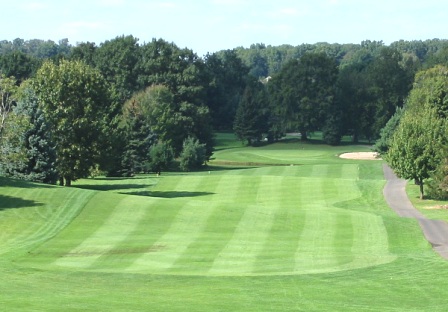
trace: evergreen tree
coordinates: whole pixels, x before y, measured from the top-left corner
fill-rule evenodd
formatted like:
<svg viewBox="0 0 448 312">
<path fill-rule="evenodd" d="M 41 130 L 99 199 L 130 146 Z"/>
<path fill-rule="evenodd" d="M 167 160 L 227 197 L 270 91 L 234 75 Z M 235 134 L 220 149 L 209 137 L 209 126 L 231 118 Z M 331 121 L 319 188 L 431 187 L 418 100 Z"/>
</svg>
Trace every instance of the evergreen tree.
<svg viewBox="0 0 448 312">
<path fill-rule="evenodd" d="M 234 125 L 234 131 L 239 140 L 246 141 L 249 146 L 261 140 L 264 133 L 268 134 L 268 100 L 264 85 L 256 80 L 252 79 L 247 84 L 246 88 L 244 91 L 243 96 L 237 110 Z"/>
<path fill-rule="evenodd" d="M 150 160 L 148 164 L 149 170 L 156 173 L 160 176 L 161 172 L 166 170 L 170 167 L 174 160 L 174 152 L 172 148 L 168 144 L 160 142 L 151 146 L 149 156 Z"/>
<path fill-rule="evenodd" d="M 57 173 L 55 167 L 56 157 L 54 145 L 51 141 L 49 127 L 42 112 L 38 106 L 37 100 L 33 91 L 28 84 L 23 84 L 21 95 L 17 105 L 14 109 L 12 118 L 7 122 L 7 140 L 1 145 L 2 156 L 3 160 L 1 164 L 3 173 L 12 177 L 38 182 L 49 183 L 54 184 L 57 179 Z"/>
</svg>

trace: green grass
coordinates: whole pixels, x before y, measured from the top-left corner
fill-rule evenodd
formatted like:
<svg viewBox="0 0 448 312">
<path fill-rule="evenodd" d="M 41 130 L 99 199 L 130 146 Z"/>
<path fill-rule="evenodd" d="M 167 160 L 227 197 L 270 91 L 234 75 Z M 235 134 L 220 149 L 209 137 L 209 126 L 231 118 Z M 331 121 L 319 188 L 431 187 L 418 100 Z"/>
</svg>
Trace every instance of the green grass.
<svg viewBox="0 0 448 312">
<path fill-rule="evenodd" d="M 426 198 L 422 200 L 420 198 L 420 191 L 419 186 L 409 181 L 406 186 L 406 190 L 409 198 L 413 205 L 423 213 L 427 218 L 443 220 L 448 222 L 448 209 L 441 209 L 441 207 L 447 207 L 448 201 L 439 200 L 435 200 Z"/>
<path fill-rule="evenodd" d="M 361 146 L 328 147 L 315 142 L 307 144 L 292 140 L 256 148 L 243 147 L 228 134 L 217 137 L 220 145 L 208 170 L 192 173 L 163 173 L 161 177 L 150 175 L 129 179 L 96 178 L 77 181 L 74 188 L 52 187 L 0 178 L 0 306 L 6 310 L 58 311 L 62 310 L 171 311 L 358 311 L 445 311 L 447 307 L 445 296 L 447 262 L 436 255 L 423 237 L 416 221 L 397 217 L 386 205 L 382 197 L 383 180 L 381 162 L 342 160 L 335 156 L 345 151 L 368 150 Z"/>
</svg>

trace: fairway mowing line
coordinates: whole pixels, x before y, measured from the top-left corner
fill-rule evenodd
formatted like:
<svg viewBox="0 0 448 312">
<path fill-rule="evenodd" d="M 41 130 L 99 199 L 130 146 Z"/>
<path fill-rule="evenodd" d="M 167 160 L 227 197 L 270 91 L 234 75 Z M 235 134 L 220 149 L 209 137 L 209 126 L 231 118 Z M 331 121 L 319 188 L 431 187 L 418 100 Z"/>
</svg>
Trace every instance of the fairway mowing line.
<svg viewBox="0 0 448 312">
<path fill-rule="evenodd" d="M 294 272 L 306 272 L 310 273 L 323 272 L 330 270 L 339 264 L 334 247 L 334 240 L 336 233 L 336 218 L 335 214 L 329 211 L 322 210 L 314 212 L 309 209 L 305 215 L 305 223 L 302 230 L 295 255 L 295 261 Z"/>
<path fill-rule="evenodd" d="M 213 200 L 217 200 L 223 203 L 234 203 L 238 196 L 238 195 L 242 188 L 243 180 L 246 176 L 238 175 L 223 175 L 218 184 L 218 186 L 216 189 L 217 194 L 215 195 L 217 198 Z"/>
<path fill-rule="evenodd" d="M 155 273 L 162 272 L 171 268 L 176 261 L 187 249 L 190 244 L 195 241 L 202 231 L 208 219 L 215 209 L 216 205 L 209 205 L 206 208 L 206 203 L 199 201 L 191 201 L 186 203 L 178 213 L 167 232 L 156 242 L 152 245 L 156 251 L 144 253 L 124 270 L 128 272 L 144 272 Z"/>
<path fill-rule="evenodd" d="M 208 274 L 213 275 L 239 275 L 250 274 L 255 270 L 254 265 L 258 256 L 264 248 L 266 240 L 269 235 L 277 210 L 281 208 L 277 197 L 280 193 L 281 181 L 268 176 L 262 176 L 257 192 L 257 205 L 248 205 L 232 237 L 227 244 L 215 259 L 211 268 L 209 269 Z"/>
<path fill-rule="evenodd" d="M 344 164 L 343 166 L 342 164 L 341 175 L 340 179 L 351 179 L 358 180 L 359 178 L 359 166 L 354 164 Z"/>
<path fill-rule="evenodd" d="M 0 254 L 4 254 L 12 250 L 22 248 L 26 248 L 47 240 L 55 235 L 71 222 L 95 193 L 90 191 L 80 191 L 76 189 L 72 189 L 69 193 L 65 190 L 55 188 L 52 193 L 53 194 L 60 195 L 64 191 L 63 205 L 44 216 L 39 211 L 38 215 L 46 222 L 33 222 L 33 226 L 28 227 L 26 231 L 22 231 L 20 235 L 15 236 L 14 239 L 3 245 L 0 251 Z M 43 207 L 36 207 L 40 210 Z M 5 241 L 2 236 L 2 241 L 5 242 Z"/>
<path fill-rule="evenodd" d="M 397 257 L 389 252 L 389 245 L 387 231 L 381 217 L 370 213 L 352 213 L 353 235 L 353 242 L 351 250 L 354 260 L 350 263 L 340 266 L 341 270 L 354 269 L 375 266 L 388 263 L 394 261 Z"/>
<path fill-rule="evenodd" d="M 328 173 L 329 165 L 313 165 L 312 168 L 311 172 L 310 177 L 317 178 L 327 177 L 328 175 Z"/>
<path fill-rule="evenodd" d="M 140 198 L 136 198 L 132 196 L 127 196 L 117 203 L 113 211 L 105 221 L 103 225 L 76 247 L 70 250 L 67 254 L 53 262 L 54 265 L 67 267 L 80 268 L 87 268 L 93 264 L 98 258 L 112 250 L 118 244 L 125 239 L 134 229 L 138 224 L 139 220 L 145 215 L 146 207 L 142 206 L 134 205 L 134 201 L 140 201 Z"/>
</svg>

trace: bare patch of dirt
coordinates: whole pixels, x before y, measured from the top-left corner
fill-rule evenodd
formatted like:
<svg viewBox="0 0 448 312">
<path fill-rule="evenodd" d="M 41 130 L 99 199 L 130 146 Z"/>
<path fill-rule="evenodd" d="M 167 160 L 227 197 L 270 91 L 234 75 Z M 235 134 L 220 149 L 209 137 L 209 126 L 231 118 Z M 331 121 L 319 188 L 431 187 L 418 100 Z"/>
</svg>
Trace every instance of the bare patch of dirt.
<svg viewBox="0 0 448 312">
<path fill-rule="evenodd" d="M 437 205 L 433 206 L 429 206 L 423 208 L 425 209 L 430 210 L 441 210 L 448 209 L 448 205 Z"/>
<path fill-rule="evenodd" d="M 366 160 L 381 160 L 381 159 L 378 154 L 379 153 L 373 152 L 353 152 L 349 153 L 344 153 L 338 156 L 341 158 L 346 159 Z"/>
</svg>

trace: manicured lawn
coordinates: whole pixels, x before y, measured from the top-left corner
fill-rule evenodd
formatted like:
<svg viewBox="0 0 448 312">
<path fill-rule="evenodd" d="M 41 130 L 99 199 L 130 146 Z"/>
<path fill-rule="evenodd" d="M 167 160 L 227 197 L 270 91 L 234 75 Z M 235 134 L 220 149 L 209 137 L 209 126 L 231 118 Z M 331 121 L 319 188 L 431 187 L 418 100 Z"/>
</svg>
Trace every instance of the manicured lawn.
<svg viewBox="0 0 448 312">
<path fill-rule="evenodd" d="M 159 177 L 148 175 L 130 179 L 113 179 L 101 178 L 80 180 L 71 188 L 50 187 L 0 178 L 0 303 L 5 310 L 37 310 L 48 311 L 75 310 L 128 311 L 137 310 L 160 311 L 358 311 L 362 310 L 383 311 L 444 311 L 448 306 L 445 293 L 448 263 L 435 254 L 423 237 L 416 221 L 397 217 L 386 205 L 382 197 L 383 180 L 381 162 L 342 160 L 335 156 L 343 152 L 369 150 L 362 146 L 329 147 L 315 142 L 307 144 L 292 140 L 255 148 L 243 147 L 228 134 L 217 137 L 220 146 L 207 170 L 193 173 L 164 173 Z"/>
<path fill-rule="evenodd" d="M 448 201 L 437 200 L 427 199 L 421 200 L 420 195 L 419 186 L 414 184 L 412 181 L 407 183 L 406 190 L 409 198 L 413 205 L 417 208 L 427 217 L 431 219 L 435 219 L 444 220 L 448 222 Z"/>
</svg>

